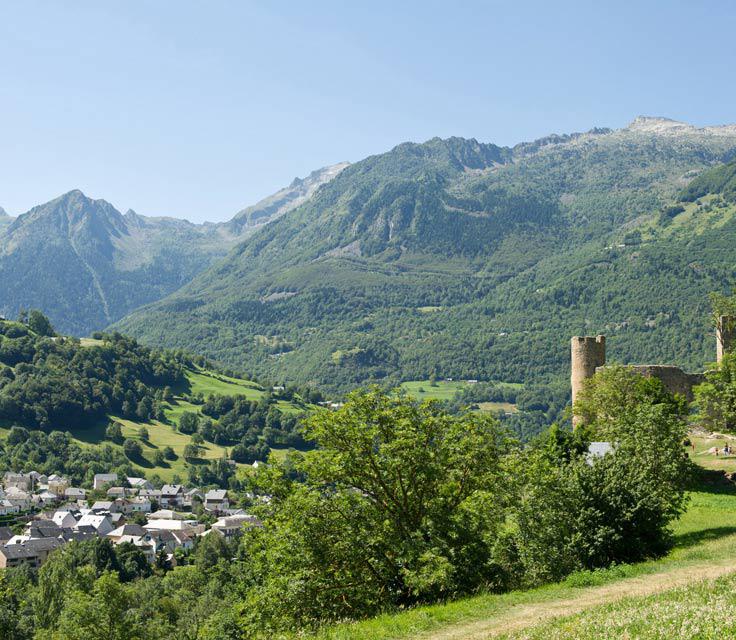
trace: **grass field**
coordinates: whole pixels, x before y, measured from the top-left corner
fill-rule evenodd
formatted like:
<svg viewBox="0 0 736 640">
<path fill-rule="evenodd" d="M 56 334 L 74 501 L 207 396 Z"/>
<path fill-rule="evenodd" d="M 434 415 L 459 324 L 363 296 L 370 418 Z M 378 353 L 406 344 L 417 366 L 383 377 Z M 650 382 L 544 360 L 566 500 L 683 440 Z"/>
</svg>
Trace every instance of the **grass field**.
<svg viewBox="0 0 736 640">
<path fill-rule="evenodd" d="M 720 640 L 736 637 L 736 577 L 732 574 L 714 578 L 707 578 L 650 595 L 625 597 L 610 604 L 595 606 L 575 615 L 562 617 L 526 630 L 497 636 L 510 640 L 616 640 L 624 638 L 645 638 L 649 640 L 667 640 L 682 638 L 705 640 Z"/>
<path fill-rule="evenodd" d="M 434 387 L 429 380 L 421 380 L 419 381 L 411 381 L 402 383 L 400 387 L 410 395 L 420 400 L 434 399 L 441 400 L 449 400 L 453 398 L 455 394 L 473 385 L 463 380 L 436 380 Z M 524 386 L 520 383 L 497 382 L 496 384 L 501 388 L 520 389 Z"/>
<path fill-rule="evenodd" d="M 437 380 L 433 386 L 429 380 L 403 382 L 400 387 L 409 395 L 421 401 L 428 400 L 452 400 L 457 393 L 471 386 L 467 381 L 459 380 Z M 516 411 L 516 405 L 506 402 L 483 402 L 478 405 L 481 410 L 496 413 L 500 411 L 511 413 Z M 515 383 L 498 382 L 499 387 L 518 389 L 522 388 L 523 384 Z"/>
<path fill-rule="evenodd" d="M 691 441 L 695 446 L 694 450 L 689 451 L 691 458 L 699 465 L 707 469 L 719 469 L 731 472 L 736 472 L 736 454 L 725 456 L 722 451 L 726 443 L 730 443 L 730 446 L 736 448 L 736 439 L 732 436 L 724 436 L 716 438 L 691 437 Z M 709 451 L 714 448 L 719 448 L 719 455 Z"/>
<path fill-rule="evenodd" d="M 382 616 L 358 623 L 338 625 L 324 629 L 313 637 L 322 640 L 398 640 L 412 638 L 439 640 L 478 640 L 495 637 L 547 639 L 562 638 L 716 638 L 734 637 L 728 619 L 701 629 L 708 635 L 679 635 L 671 631 L 689 620 L 717 619 L 719 611 L 690 598 L 701 597 L 714 606 L 723 605 L 725 612 L 736 606 L 736 597 L 720 597 L 718 589 L 734 586 L 736 579 L 727 575 L 736 571 L 736 492 L 733 487 L 704 485 L 701 490 L 691 492 L 688 510 L 675 525 L 676 546 L 666 557 L 633 565 L 622 565 L 603 570 L 575 573 L 562 582 L 531 590 L 496 595 L 488 594 Z M 729 468 L 732 461 L 707 457 L 711 469 Z M 696 442 L 695 459 L 699 461 L 700 444 Z"/>
<path fill-rule="evenodd" d="M 175 431 L 175 426 L 184 412 L 200 413 L 200 407 L 184 400 L 180 395 L 175 395 L 173 400 L 165 410 L 166 417 L 171 424 L 155 422 L 145 424 L 118 418 L 114 418 L 123 425 L 123 435 L 127 438 L 137 438 L 141 427 L 145 426 L 149 433 L 149 441 L 141 441 L 145 461 L 141 466 L 151 473 L 157 473 L 164 481 L 169 481 L 176 475 L 185 478 L 190 463 L 184 460 L 183 453 L 184 447 L 190 443 L 190 436 Z M 265 395 L 265 390 L 254 382 L 230 377 L 207 371 L 187 371 L 188 391 L 190 395 L 202 394 L 206 397 L 211 394 L 222 395 L 243 396 L 252 401 L 257 401 Z M 227 448 L 207 442 L 201 447 L 201 455 L 195 464 L 201 464 L 227 455 Z M 166 462 L 164 467 L 154 466 L 153 461 L 156 451 L 167 446 L 172 447 L 177 455 L 176 460 Z M 299 413 L 305 409 L 289 402 L 278 400 L 277 405 L 280 410 L 289 413 Z M 241 472 L 250 472 L 250 465 L 239 465 Z"/>
<path fill-rule="evenodd" d="M 186 371 L 187 379 L 190 385 L 190 394 L 197 394 L 201 393 L 206 396 L 211 394 L 224 395 L 240 395 L 244 396 L 250 400 L 258 400 L 263 396 L 265 392 L 263 388 L 254 382 L 230 377 L 208 371 L 201 370 L 195 371 Z"/>
<path fill-rule="evenodd" d="M 203 370 L 186 372 L 188 384 L 185 388 L 175 390 L 174 398 L 164 410 L 168 423 L 158 422 L 142 423 L 114 416 L 109 417 L 121 424 L 124 438 L 139 440 L 143 450 L 143 459 L 133 463 L 147 474 L 157 473 L 164 481 L 170 482 L 177 475 L 185 481 L 190 463 L 184 460 L 183 454 L 184 448 L 191 440 L 190 436 L 178 432 L 175 428 L 183 412 L 200 413 L 200 407 L 185 400 L 180 394 L 185 392 L 191 395 L 202 394 L 206 397 L 211 394 L 238 396 L 244 396 L 251 401 L 261 399 L 265 394 L 265 390 L 254 382 L 230 377 Z M 92 427 L 71 429 L 74 440 L 82 447 L 93 447 L 104 443 L 122 450 L 122 446 L 105 439 L 105 430 L 109 420 L 105 420 Z M 201 448 L 201 456 L 192 464 L 204 464 L 208 461 L 227 455 L 228 448 L 207 442 Z M 162 450 L 168 446 L 172 447 L 177 455 L 176 460 L 166 461 L 163 466 L 153 464 L 157 450 Z M 299 413 L 304 411 L 303 407 L 284 401 L 277 401 L 278 408 L 287 413 Z M 139 433 L 142 426 L 148 430 L 149 436 L 147 441 L 140 440 Z M 0 423 L 0 437 L 5 437 L 10 425 Z M 248 465 L 238 465 L 241 473 L 249 473 L 252 467 Z M 276 452 L 277 456 L 284 457 L 286 450 Z"/>
</svg>

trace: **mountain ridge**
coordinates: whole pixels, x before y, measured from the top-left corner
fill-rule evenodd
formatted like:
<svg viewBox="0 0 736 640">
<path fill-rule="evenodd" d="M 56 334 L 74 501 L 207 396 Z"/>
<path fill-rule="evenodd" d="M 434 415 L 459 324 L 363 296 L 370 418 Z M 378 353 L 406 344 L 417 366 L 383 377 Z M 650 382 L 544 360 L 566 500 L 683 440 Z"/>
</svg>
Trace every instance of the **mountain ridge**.
<svg viewBox="0 0 736 640">
<path fill-rule="evenodd" d="M 659 120 L 631 128 L 552 136 L 510 148 L 458 138 L 396 145 L 393 149 L 352 164 L 306 202 L 238 244 L 223 261 L 200 274 L 180 290 L 125 317 L 115 326 L 153 343 L 197 349 L 213 358 L 243 365 L 261 375 L 342 390 L 358 384 L 442 376 L 520 381 L 556 379 L 568 364 L 549 343 L 557 336 L 594 330 L 587 320 L 602 324 L 601 309 L 633 330 L 624 343 L 625 351 L 642 359 L 666 360 L 685 351 L 674 330 L 659 347 L 652 341 L 646 324 L 658 306 L 672 315 L 694 348 L 684 365 L 698 361 L 707 350 L 700 318 L 664 297 L 665 273 L 634 274 L 642 265 L 622 256 L 600 256 L 600 247 L 619 245 L 625 235 L 646 228 L 677 195 L 691 176 L 727 159 L 736 152 L 736 130 L 719 129 L 719 135 L 692 126 L 661 132 Z M 590 263 L 620 269 L 637 294 L 627 303 L 623 289 L 615 301 L 604 302 L 576 273 Z M 707 281 L 668 283 L 672 289 L 699 295 L 727 286 L 725 265 L 721 261 Z M 551 323 L 536 306 L 537 290 L 556 315 Z M 647 306 L 638 288 L 647 278 L 656 295 Z M 592 272 L 586 277 L 599 288 L 616 288 Z M 677 261 L 687 256 L 687 248 L 678 240 Z M 665 245 L 654 244 L 660 260 L 665 260 Z M 588 309 L 582 290 L 595 307 Z M 540 336 L 531 342 L 524 332 Z"/>
<path fill-rule="evenodd" d="M 161 298 L 184 284 L 214 261 L 223 257 L 238 242 L 254 231 L 251 226 L 207 222 L 198 224 L 170 216 L 143 216 L 130 209 L 123 215 L 107 200 L 89 198 L 80 189 L 73 189 L 16 217 L 0 215 L 0 313 L 13 318 L 21 308 L 44 308 L 58 328 L 66 333 L 85 335 L 94 330 L 103 328 L 137 307 Z M 293 188 L 300 192 L 294 196 L 288 187 L 280 191 L 281 200 L 278 211 L 260 211 L 257 204 L 249 209 L 258 216 L 260 226 L 305 201 L 323 184 L 329 182 L 338 172 L 333 166 L 313 172 Z"/>
</svg>

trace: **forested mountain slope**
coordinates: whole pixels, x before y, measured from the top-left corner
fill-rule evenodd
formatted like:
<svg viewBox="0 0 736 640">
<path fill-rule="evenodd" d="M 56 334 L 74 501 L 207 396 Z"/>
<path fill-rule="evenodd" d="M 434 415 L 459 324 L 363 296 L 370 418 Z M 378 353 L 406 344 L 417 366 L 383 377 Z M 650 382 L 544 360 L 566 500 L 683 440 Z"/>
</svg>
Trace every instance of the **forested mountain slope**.
<svg viewBox="0 0 736 640">
<path fill-rule="evenodd" d="M 159 299 L 181 287 L 254 230 L 309 199 L 316 189 L 334 177 L 343 165 L 317 170 L 303 180 L 297 179 L 290 186 L 239 214 L 231 222 L 216 224 L 193 224 L 185 220 L 163 217 L 143 217 L 130 210 L 124 216 L 105 200 L 92 200 L 77 189 L 13 219 L 0 210 L 0 313 L 13 318 L 21 308 L 40 308 L 47 312 L 57 327 L 65 333 L 85 336 L 93 330 L 103 328 L 139 306 Z"/>
<path fill-rule="evenodd" d="M 153 343 L 194 348 L 220 360 L 236 362 L 259 374 L 339 389 L 373 380 L 425 379 L 428 375 L 531 381 L 563 376 L 567 363 L 567 338 L 571 333 L 609 331 L 613 359 L 673 360 L 694 368 L 712 357 L 705 308 L 707 291 L 728 288 L 734 277 L 735 226 L 728 203 L 713 211 L 692 202 L 685 213 L 673 214 L 670 208 L 697 173 L 735 157 L 736 127 L 697 128 L 660 118 L 638 118 L 623 130 L 556 136 L 508 149 L 457 138 L 402 145 L 349 166 L 307 202 L 244 241 L 221 263 L 208 270 L 173 295 L 124 319 L 118 326 Z"/>
</svg>

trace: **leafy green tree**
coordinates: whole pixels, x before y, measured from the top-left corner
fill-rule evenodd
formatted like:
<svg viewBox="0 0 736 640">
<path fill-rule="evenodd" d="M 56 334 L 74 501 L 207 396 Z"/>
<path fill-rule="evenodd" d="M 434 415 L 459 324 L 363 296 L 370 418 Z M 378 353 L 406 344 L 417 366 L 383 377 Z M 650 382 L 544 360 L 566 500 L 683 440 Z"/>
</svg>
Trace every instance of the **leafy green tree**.
<svg viewBox="0 0 736 640">
<path fill-rule="evenodd" d="M 151 568 L 143 552 L 137 547 L 131 543 L 122 543 L 115 548 L 115 553 L 119 566 L 118 574 L 122 582 L 129 582 L 136 579 L 147 577 L 151 575 Z"/>
<path fill-rule="evenodd" d="M 115 573 L 105 573 L 96 580 L 90 592 L 75 591 L 70 595 L 59 619 L 57 629 L 49 636 L 54 640 L 86 640 L 103 637 L 107 640 L 141 640 L 152 637 L 147 632 L 146 621 L 141 618 L 136 608 L 136 600 L 132 589 L 122 584 Z"/>
<path fill-rule="evenodd" d="M 662 404 L 674 415 L 684 415 L 687 411 L 687 404 L 684 397 L 672 397 L 657 378 L 642 376 L 630 368 L 623 366 L 609 366 L 586 381 L 573 409 L 575 415 L 581 418 L 581 422 L 590 433 L 598 433 L 599 439 L 604 437 L 609 425 L 615 424 L 620 416 L 642 405 L 651 405 Z"/>
<path fill-rule="evenodd" d="M 29 432 L 24 428 L 17 426 L 13 426 L 10 430 L 6 438 L 6 445 L 12 446 L 24 443 L 28 441 L 30 436 Z"/>
<path fill-rule="evenodd" d="M 3 571 L 0 571 L 0 637 L 4 640 L 32 640 L 32 622 L 25 617 L 23 610 L 24 605 L 23 594 L 17 591 L 10 582 Z M 32 588 L 32 584 L 28 584 L 28 588 Z"/>
<path fill-rule="evenodd" d="M 138 434 L 140 439 L 144 441 L 148 441 L 149 439 L 149 432 L 147 428 L 142 426 L 139 430 Z"/>
<path fill-rule="evenodd" d="M 588 437 L 611 443 L 612 451 L 601 458 L 590 458 L 581 451 L 582 429 L 567 437 L 554 431 L 538 441 L 534 450 L 518 457 L 512 478 L 521 485 L 523 498 L 513 505 L 511 519 L 518 524 L 513 539 L 507 541 L 505 557 L 514 559 L 509 568 L 519 584 L 526 586 L 560 578 L 577 569 L 588 569 L 656 557 L 669 549 L 672 543 L 671 522 L 682 513 L 685 503 L 685 489 L 691 466 L 682 449 L 686 428 L 681 403 L 667 394 L 659 380 L 646 380 L 630 370 L 620 368 L 597 374 L 586 388 L 580 406 L 589 421 L 585 427 Z"/>
<path fill-rule="evenodd" d="M 183 455 L 186 460 L 192 460 L 198 458 L 200 451 L 200 447 L 196 444 L 190 443 L 185 446 L 183 451 Z"/>
<path fill-rule="evenodd" d="M 163 451 L 159 449 L 157 449 L 154 454 L 154 464 L 157 466 L 161 466 L 165 465 L 166 461 L 166 459 Z"/>
<path fill-rule="evenodd" d="M 197 414 L 193 412 L 185 412 L 180 416 L 179 423 L 179 432 L 186 434 L 192 434 L 196 432 L 199 422 L 199 418 Z"/>
<path fill-rule="evenodd" d="M 49 319 L 39 310 L 31 310 L 28 316 L 28 327 L 38 335 L 48 337 L 52 337 L 56 335 L 55 331 Z"/>
<path fill-rule="evenodd" d="M 317 412 L 307 423 L 308 436 L 319 444 L 317 449 L 304 455 L 298 465 L 306 480 L 304 484 L 293 484 L 285 494 L 283 480 L 277 480 L 282 498 L 274 499 L 274 512 L 265 522 L 265 528 L 246 537 L 244 553 L 255 558 L 260 586 L 251 592 L 248 610 L 260 625 L 284 626 L 311 625 L 317 620 L 367 615 L 386 606 L 434 600 L 454 593 L 467 592 L 494 581 L 494 571 L 490 564 L 493 544 L 503 520 L 504 484 L 501 480 L 501 458 L 507 447 L 507 440 L 495 419 L 471 413 L 456 419 L 440 411 L 436 403 L 418 405 L 405 397 L 388 395 L 375 391 L 353 393 L 342 410 Z"/>
<path fill-rule="evenodd" d="M 125 439 L 123 446 L 123 450 L 126 456 L 131 460 L 139 460 L 142 456 L 142 448 L 139 442 L 131 439 Z"/>
<path fill-rule="evenodd" d="M 695 400 L 694 404 L 697 409 L 699 422 L 711 430 L 736 431 L 736 354 L 725 353 L 721 362 L 710 368 L 705 374 L 705 381 L 694 389 Z"/>
<path fill-rule="evenodd" d="M 120 445 L 124 440 L 120 423 L 116 422 L 111 422 L 107 427 L 105 433 L 106 438 Z"/>
<path fill-rule="evenodd" d="M 163 454 L 165 459 L 168 460 L 175 460 L 177 456 L 174 450 L 171 446 L 166 446 L 163 450 Z"/>
</svg>

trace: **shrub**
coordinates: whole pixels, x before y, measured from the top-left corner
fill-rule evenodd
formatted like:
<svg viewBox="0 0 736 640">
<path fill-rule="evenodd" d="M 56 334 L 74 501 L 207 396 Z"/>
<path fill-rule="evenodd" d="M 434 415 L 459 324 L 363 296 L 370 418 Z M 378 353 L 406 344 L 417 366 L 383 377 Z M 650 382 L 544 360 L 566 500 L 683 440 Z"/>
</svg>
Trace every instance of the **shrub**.
<svg viewBox="0 0 736 640">
<path fill-rule="evenodd" d="M 123 450 L 125 454 L 129 459 L 134 460 L 140 459 L 142 456 L 142 448 L 139 442 L 131 439 L 125 439 L 123 446 Z"/>
</svg>

